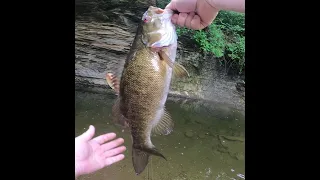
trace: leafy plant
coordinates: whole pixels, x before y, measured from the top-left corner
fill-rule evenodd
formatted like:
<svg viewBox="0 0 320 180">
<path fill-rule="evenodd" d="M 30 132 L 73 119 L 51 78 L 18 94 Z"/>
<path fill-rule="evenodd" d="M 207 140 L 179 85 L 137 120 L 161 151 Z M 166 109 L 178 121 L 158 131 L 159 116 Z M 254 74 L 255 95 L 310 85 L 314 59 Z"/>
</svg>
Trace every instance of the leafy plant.
<svg viewBox="0 0 320 180">
<path fill-rule="evenodd" d="M 178 36 L 186 36 L 191 38 L 198 46 L 200 50 L 204 52 L 213 54 L 216 58 L 220 58 L 220 59 L 225 66 L 230 66 L 226 69 L 232 68 L 236 69 L 240 74 L 244 72 L 245 60 L 245 26 L 244 22 L 245 18 L 244 14 L 234 12 L 226 11 L 221 11 L 216 18 L 213 23 L 209 26 L 207 30 L 199 30 L 197 31 L 184 28 L 177 27 L 177 32 Z"/>
<path fill-rule="evenodd" d="M 162 9 L 166 7 L 165 6 L 171 1 L 169 0 L 157 0 L 157 7 L 162 8 Z"/>
</svg>

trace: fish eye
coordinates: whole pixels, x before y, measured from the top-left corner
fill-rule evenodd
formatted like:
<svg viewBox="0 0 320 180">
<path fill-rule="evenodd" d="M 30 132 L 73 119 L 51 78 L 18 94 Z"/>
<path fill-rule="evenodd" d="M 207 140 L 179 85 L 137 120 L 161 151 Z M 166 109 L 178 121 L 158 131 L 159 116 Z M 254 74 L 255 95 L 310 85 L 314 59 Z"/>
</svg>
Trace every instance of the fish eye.
<svg viewBox="0 0 320 180">
<path fill-rule="evenodd" d="M 144 22 L 146 23 L 150 21 L 151 19 L 151 17 L 149 16 L 145 16 L 143 19 Z"/>
</svg>

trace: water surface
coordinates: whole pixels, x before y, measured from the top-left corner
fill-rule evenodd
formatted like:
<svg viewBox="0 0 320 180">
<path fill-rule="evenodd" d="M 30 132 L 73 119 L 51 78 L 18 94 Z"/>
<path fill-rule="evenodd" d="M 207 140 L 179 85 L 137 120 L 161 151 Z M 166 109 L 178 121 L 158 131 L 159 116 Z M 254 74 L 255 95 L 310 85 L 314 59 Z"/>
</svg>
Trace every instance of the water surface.
<svg viewBox="0 0 320 180">
<path fill-rule="evenodd" d="M 96 130 L 96 136 L 110 132 L 114 132 L 125 140 L 124 144 L 127 148 L 124 160 L 94 173 L 80 177 L 79 179 L 102 180 L 142 180 L 146 179 L 159 180 L 214 180 L 245 179 L 244 152 L 244 129 L 245 121 L 243 113 L 231 108 L 212 104 L 196 102 L 191 103 L 180 101 L 167 101 L 167 109 L 170 113 L 175 123 L 174 132 L 167 136 L 160 136 L 152 137 L 152 142 L 162 153 L 166 157 L 168 161 L 158 157 L 152 156 L 151 161 L 145 171 L 138 176 L 135 175 L 131 158 L 131 140 L 129 134 L 111 122 L 111 108 L 115 99 L 115 96 L 104 94 L 97 94 L 77 91 L 75 98 L 76 103 L 75 112 L 76 117 L 75 122 L 75 136 L 79 135 L 87 130 L 90 124 L 95 126 Z"/>
</svg>

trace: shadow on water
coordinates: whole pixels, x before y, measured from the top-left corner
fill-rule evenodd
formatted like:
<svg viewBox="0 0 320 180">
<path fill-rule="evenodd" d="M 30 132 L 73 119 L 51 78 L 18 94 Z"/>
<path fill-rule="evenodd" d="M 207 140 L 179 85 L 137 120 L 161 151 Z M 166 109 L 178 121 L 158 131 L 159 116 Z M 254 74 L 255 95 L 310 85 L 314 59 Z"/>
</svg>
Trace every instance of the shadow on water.
<svg viewBox="0 0 320 180">
<path fill-rule="evenodd" d="M 169 161 L 153 156 L 149 168 L 149 179 L 156 180 L 214 180 L 245 179 L 244 144 L 244 139 L 245 119 L 243 113 L 231 108 L 206 103 L 196 102 L 188 103 L 190 102 L 168 100 L 166 105 L 175 123 L 174 132 L 167 136 L 157 136 L 151 138 L 154 144 L 166 157 Z M 115 99 L 114 95 L 88 93 L 76 91 L 75 101 L 76 101 L 75 113 L 76 117 L 75 124 L 76 137 L 87 130 L 90 124 L 96 126 L 96 136 L 109 132 L 115 132 L 117 136 L 124 138 L 127 149 L 125 153 L 126 158 L 122 161 L 92 174 L 80 177 L 79 179 L 86 179 L 99 180 L 103 179 L 114 180 L 141 180 L 148 179 L 148 168 L 141 175 L 136 176 L 133 169 L 131 158 L 131 140 L 128 132 L 121 129 L 111 122 L 111 107 Z"/>
</svg>

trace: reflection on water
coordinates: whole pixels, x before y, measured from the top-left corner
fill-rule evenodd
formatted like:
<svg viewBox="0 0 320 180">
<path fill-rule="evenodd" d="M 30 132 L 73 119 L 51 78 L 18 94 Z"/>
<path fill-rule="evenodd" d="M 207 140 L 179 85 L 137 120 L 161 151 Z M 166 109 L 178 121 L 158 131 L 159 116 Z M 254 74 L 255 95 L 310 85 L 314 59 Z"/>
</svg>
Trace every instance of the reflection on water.
<svg viewBox="0 0 320 180">
<path fill-rule="evenodd" d="M 173 133 L 167 136 L 160 136 L 152 137 L 153 144 L 161 151 L 168 161 L 158 157 L 152 156 L 151 161 L 145 171 L 138 176 L 135 175 L 132 164 L 131 157 L 131 140 L 127 131 L 123 131 L 111 122 L 111 110 L 115 97 L 111 95 L 76 92 L 76 103 L 75 112 L 76 116 L 75 125 L 75 137 L 86 131 L 90 124 L 95 126 L 96 130 L 96 136 L 110 132 L 114 132 L 125 140 L 124 144 L 127 148 L 124 160 L 104 169 L 92 174 L 80 177 L 79 179 L 86 179 L 99 180 L 103 179 L 114 180 L 142 180 L 146 179 L 159 180 L 214 180 L 245 179 L 244 146 L 244 124 L 245 126 L 244 114 L 233 109 L 211 104 L 204 105 L 198 102 L 192 103 L 184 103 L 168 101 L 166 106 L 174 121 L 175 125 Z"/>
</svg>

